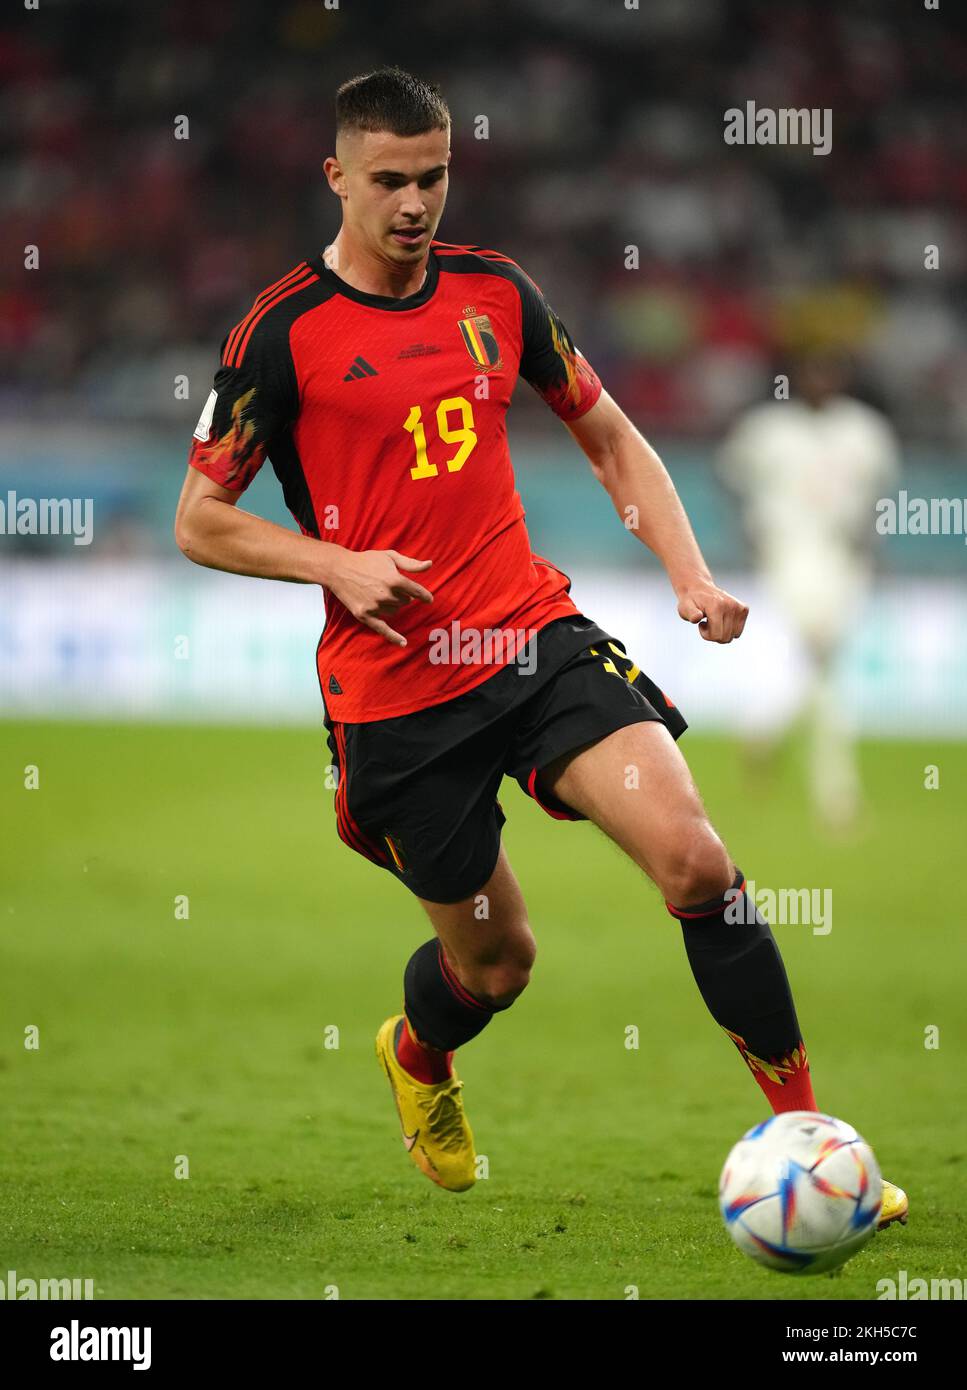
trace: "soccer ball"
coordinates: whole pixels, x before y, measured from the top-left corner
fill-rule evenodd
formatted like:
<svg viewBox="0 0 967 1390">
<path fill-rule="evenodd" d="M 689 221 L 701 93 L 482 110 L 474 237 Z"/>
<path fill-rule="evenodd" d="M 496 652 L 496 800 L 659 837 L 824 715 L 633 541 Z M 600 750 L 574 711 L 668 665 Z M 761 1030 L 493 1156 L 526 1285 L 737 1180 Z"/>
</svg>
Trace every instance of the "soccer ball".
<svg viewBox="0 0 967 1390">
<path fill-rule="evenodd" d="M 859 1250 L 875 1231 L 882 1203 L 882 1183 L 878 1164 L 872 1150 L 850 1125 L 831 1116 L 805 1110 L 776 1114 L 747 1132 L 728 1154 L 719 1182 L 719 1204 L 727 1230 L 740 1250 L 771 1269 L 792 1274 L 817 1274 L 837 1268 Z"/>
</svg>

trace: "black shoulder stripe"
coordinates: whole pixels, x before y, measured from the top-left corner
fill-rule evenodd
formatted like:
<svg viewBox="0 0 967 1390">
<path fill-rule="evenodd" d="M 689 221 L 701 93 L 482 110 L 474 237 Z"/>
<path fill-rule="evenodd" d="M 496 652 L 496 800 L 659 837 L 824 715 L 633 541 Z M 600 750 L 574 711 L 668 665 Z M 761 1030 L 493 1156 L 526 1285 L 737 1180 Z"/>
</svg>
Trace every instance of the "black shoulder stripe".
<svg viewBox="0 0 967 1390">
<path fill-rule="evenodd" d="M 254 334 L 280 343 L 288 341 L 288 335 L 293 323 L 304 314 L 333 297 L 333 289 L 322 282 L 314 270 L 307 267 L 293 278 L 286 277 L 286 282 L 269 298 L 261 303 L 257 301 L 251 312 L 228 336 L 222 352 L 222 365 L 241 367 Z"/>
</svg>

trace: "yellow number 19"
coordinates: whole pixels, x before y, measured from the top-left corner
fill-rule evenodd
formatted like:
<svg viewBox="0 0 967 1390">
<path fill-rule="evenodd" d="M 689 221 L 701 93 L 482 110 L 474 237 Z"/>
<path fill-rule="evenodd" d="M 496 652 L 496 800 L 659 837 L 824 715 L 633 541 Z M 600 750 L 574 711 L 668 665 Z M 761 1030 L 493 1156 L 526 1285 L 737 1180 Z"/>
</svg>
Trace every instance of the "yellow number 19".
<svg viewBox="0 0 967 1390">
<path fill-rule="evenodd" d="M 449 444 L 460 443 L 457 452 L 445 462 L 449 472 L 456 472 L 461 469 L 477 443 L 471 403 L 462 397 L 450 397 L 439 402 L 436 411 L 437 432 L 441 440 Z M 403 427 L 413 435 L 418 463 L 409 470 L 413 480 L 438 476 L 438 467 L 428 459 L 425 434 L 420 406 L 416 405 L 411 407 Z M 461 425 L 455 428 L 450 426 L 449 417 L 452 410 L 459 410 L 461 417 Z"/>
</svg>

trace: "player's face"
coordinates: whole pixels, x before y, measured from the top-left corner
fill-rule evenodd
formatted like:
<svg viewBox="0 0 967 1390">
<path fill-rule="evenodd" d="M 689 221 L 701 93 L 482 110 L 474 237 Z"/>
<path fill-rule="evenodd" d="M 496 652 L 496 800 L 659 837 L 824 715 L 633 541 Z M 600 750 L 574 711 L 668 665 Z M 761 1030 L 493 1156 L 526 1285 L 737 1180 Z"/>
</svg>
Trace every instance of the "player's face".
<svg viewBox="0 0 967 1390">
<path fill-rule="evenodd" d="M 815 406 L 820 406 L 834 396 L 844 391 L 847 383 L 847 368 L 845 363 L 840 357 L 833 355 L 806 356 L 797 367 L 796 377 L 800 393 L 807 402 Z"/>
<path fill-rule="evenodd" d="M 355 235 L 375 254 L 402 266 L 419 261 L 426 253 L 443 214 L 448 185 L 449 132 L 440 130 L 404 138 L 388 132 L 354 132 L 341 143 L 336 157 L 341 168 L 344 214 Z"/>
</svg>

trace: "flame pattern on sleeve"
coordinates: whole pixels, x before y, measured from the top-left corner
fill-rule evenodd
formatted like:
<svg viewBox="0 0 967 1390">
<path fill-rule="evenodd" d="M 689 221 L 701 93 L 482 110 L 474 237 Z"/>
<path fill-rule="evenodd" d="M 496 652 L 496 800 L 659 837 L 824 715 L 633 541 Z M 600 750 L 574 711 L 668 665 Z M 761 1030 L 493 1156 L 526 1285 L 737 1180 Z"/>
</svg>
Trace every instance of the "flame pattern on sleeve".
<svg viewBox="0 0 967 1390">
<path fill-rule="evenodd" d="M 602 390 L 602 383 L 591 365 L 576 347 L 566 326 L 548 302 L 540 288 L 520 267 L 514 264 L 514 277 L 521 299 L 521 322 L 522 344 L 519 372 L 553 411 L 565 422 L 571 422 L 583 415 L 597 402 Z"/>
<path fill-rule="evenodd" d="M 585 413 L 596 401 L 602 389 L 601 383 L 593 368 L 574 346 L 558 321 L 550 312 L 548 316 L 553 348 L 561 363 L 565 379 L 549 386 L 540 393 L 553 412 L 565 420 L 576 418 Z"/>
<path fill-rule="evenodd" d="M 244 490 L 252 480 L 265 459 L 265 445 L 257 436 L 255 421 L 251 408 L 257 389 L 252 387 L 233 401 L 228 426 L 221 435 L 210 442 L 192 441 L 190 463 L 219 484 L 232 490 Z"/>
</svg>

